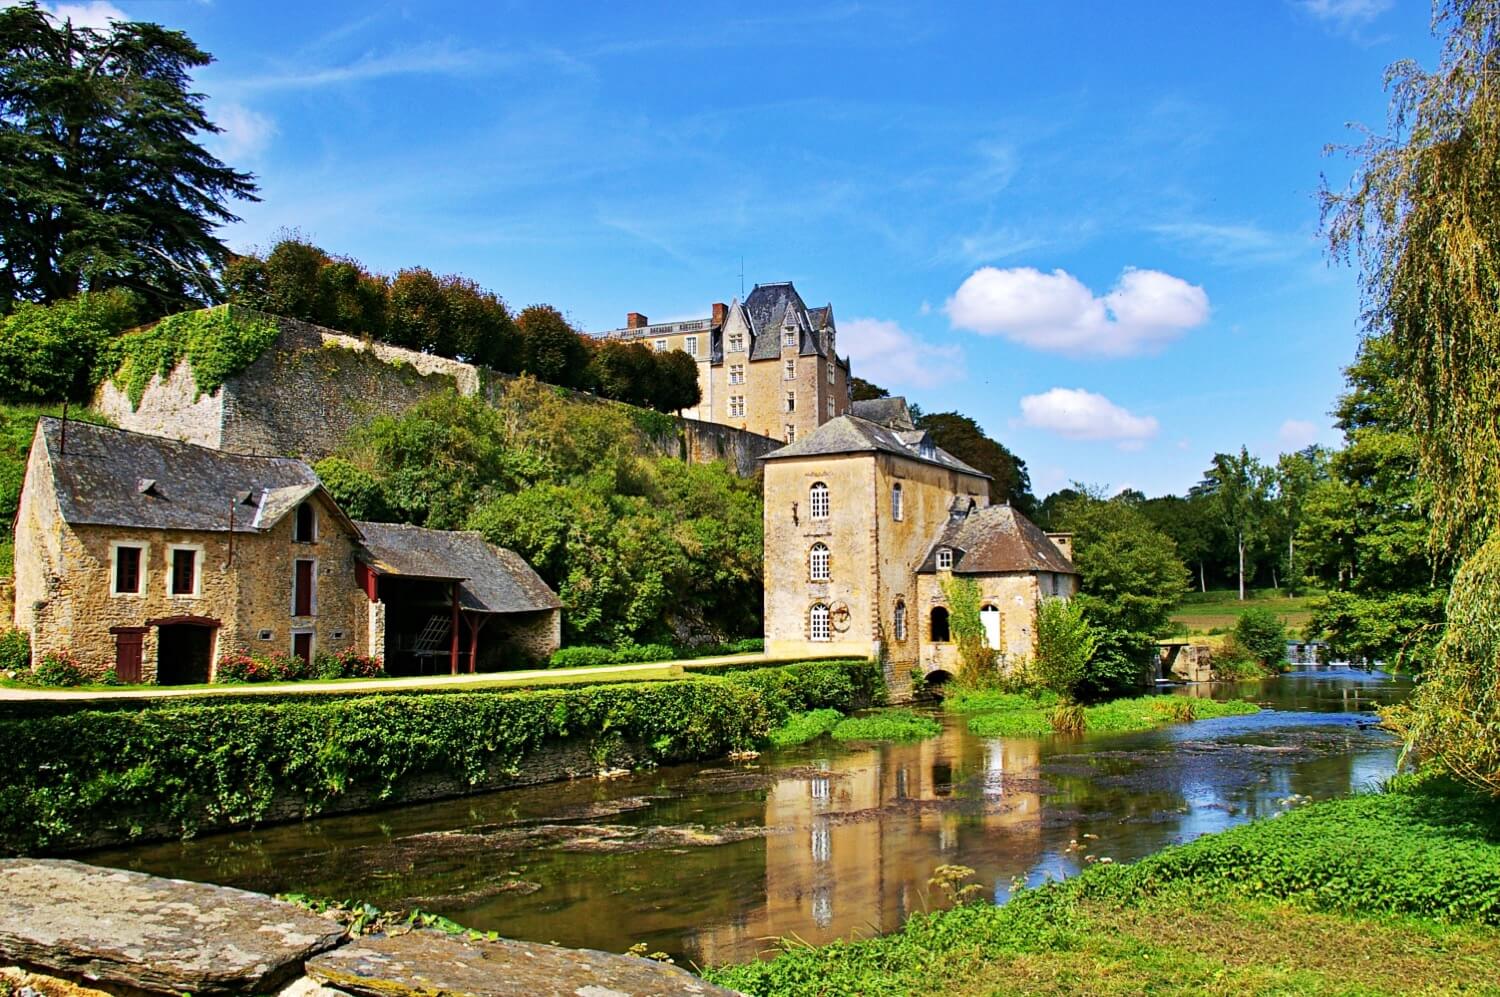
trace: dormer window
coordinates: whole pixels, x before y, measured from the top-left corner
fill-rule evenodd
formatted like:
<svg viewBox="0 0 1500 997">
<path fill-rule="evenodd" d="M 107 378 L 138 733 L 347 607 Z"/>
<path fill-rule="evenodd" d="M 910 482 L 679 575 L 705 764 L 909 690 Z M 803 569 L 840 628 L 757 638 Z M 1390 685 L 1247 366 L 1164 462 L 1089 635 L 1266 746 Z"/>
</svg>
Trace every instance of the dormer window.
<svg viewBox="0 0 1500 997">
<path fill-rule="evenodd" d="M 297 506 L 293 542 L 302 543 L 312 543 L 316 541 L 316 530 L 317 524 L 316 511 L 311 503 L 306 501 Z"/>
<path fill-rule="evenodd" d="M 786 347 L 795 347 L 798 345 L 797 338 L 798 340 L 796 329 L 786 329 L 783 334 L 783 345 Z"/>
<path fill-rule="evenodd" d="M 918 451 L 920 456 L 925 459 L 932 460 L 936 460 L 936 448 L 934 443 L 927 437 L 923 437 L 919 444 Z"/>
<path fill-rule="evenodd" d="M 744 352 L 744 337 L 743 333 L 731 333 L 726 337 L 727 341 L 726 349 L 730 352 Z"/>
<path fill-rule="evenodd" d="M 938 549 L 936 556 L 936 566 L 938 570 L 951 570 L 953 565 L 953 552 L 951 548 L 944 547 Z"/>
</svg>

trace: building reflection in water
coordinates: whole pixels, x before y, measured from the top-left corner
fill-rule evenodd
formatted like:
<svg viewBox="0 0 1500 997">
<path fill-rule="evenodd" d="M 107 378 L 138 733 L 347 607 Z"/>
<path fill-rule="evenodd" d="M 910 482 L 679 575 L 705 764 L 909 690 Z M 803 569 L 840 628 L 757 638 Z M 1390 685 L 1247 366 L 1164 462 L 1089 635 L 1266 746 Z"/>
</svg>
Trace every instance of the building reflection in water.
<svg viewBox="0 0 1500 997">
<path fill-rule="evenodd" d="M 816 762 L 771 787 L 765 802 L 765 825 L 774 829 L 765 842 L 765 901 L 732 923 L 706 926 L 693 933 L 690 945 L 703 965 L 745 956 L 746 941 L 761 938 L 767 948 L 778 938 L 792 935 L 811 943 L 895 929 L 912 912 L 941 906 L 942 898 L 927 883 L 937 865 L 944 862 L 977 867 L 981 881 L 1004 881 L 1035 863 L 1042 852 L 1041 798 L 1034 790 L 1040 758 L 1036 739 L 976 742 L 951 727 L 943 736 L 909 745 L 891 745 Z"/>
</svg>

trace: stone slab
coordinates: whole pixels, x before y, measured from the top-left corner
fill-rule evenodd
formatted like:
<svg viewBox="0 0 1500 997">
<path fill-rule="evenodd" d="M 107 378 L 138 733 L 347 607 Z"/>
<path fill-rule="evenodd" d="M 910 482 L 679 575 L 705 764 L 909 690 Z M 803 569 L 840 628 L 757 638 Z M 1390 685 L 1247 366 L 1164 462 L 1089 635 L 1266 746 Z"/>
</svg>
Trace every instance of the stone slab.
<svg viewBox="0 0 1500 997">
<path fill-rule="evenodd" d="M 82 981 L 158 993 L 212 995 L 239 992 L 267 993 L 301 974 L 302 964 L 311 956 L 338 943 L 344 932 L 338 924 L 262 895 L 224 887 L 185 882 L 64 860 L 0 859 L 0 964 L 13 964 Z"/>
<path fill-rule="evenodd" d="M 305 967 L 309 977 L 358 997 L 616 997 L 732 997 L 736 992 L 712 985 L 679 968 L 648 960 L 600 952 L 505 940 L 489 941 L 422 929 L 399 935 L 372 936 L 314 957 Z"/>
</svg>

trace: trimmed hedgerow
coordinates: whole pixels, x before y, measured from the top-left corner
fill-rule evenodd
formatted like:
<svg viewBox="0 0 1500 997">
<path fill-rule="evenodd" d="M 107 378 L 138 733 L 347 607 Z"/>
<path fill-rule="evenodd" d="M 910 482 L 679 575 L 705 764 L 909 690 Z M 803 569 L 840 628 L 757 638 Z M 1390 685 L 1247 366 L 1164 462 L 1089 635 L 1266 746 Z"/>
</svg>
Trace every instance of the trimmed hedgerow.
<svg viewBox="0 0 1500 997">
<path fill-rule="evenodd" d="M 114 339 L 105 352 L 108 366 L 114 367 L 113 382 L 128 394 L 133 409 L 138 407 L 153 376 L 167 377 L 185 358 L 194 379 L 196 397 L 214 394 L 228 379 L 244 370 L 267 350 L 279 336 L 278 324 L 272 318 L 229 305 L 168 316 L 149 328 Z"/>
<path fill-rule="evenodd" d="M 203 701 L 130 710 L 93 710 L 0 721 L 0 742 L 8 746 L 0 761 L 0 853 L 54 852 L 83 846 L 95 838 L 137 837 L 169 829 L 187 836 L 199 828 L 254 825 L 294 800 L 301 815 L 314 815 L 347 798 L 383 803 L 399 802 L 416 780 L 445 779 L 476 788 L 497 773 L 520 773 L 533 753 L 548 745 L 579 744 L 602 764 L 625 747 L 637 761 L 663 763 L 718 757 L 759 742 L 794 701 L 801 708 L 850 708 L 859 693 L 884 695 L 878 666 L 868 661 L 789 665 L 784 683 L 743 675 L 539 690 L 341 698 L 310 696 L 218 705 Z"/>
<path fill-rule="evenodd" d="M 846 713 L 858 709 L 886 703 L 886 690 L 880 665 L 868 660 L 844 661 L 814 662 L 733 672 L 723 677 L 727 681 L 757 690 L 764 698 L 773 723 L 780 724 L 793 714 L 823 708 L 836 709 Z"/>
</svg>

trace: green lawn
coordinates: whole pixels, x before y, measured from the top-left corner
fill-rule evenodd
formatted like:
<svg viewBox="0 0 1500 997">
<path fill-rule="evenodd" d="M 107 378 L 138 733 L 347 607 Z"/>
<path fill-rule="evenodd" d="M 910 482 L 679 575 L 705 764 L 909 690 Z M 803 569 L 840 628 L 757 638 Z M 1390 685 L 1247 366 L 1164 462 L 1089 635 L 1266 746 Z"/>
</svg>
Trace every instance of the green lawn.
<svg viewBox="0 0 1500 997">
<path fill-rule="evenodd" d="M 1322 593 L 1312 593 L 1290 598 L 1276 589 L 1247 590 L 1245 601 L 1239 601 L 1237 590 L 1214 590 L 1204 593 L 1190 593 L 1172 614 L 1172 620 L 1187 627 L 1191 633 L 1205 634 L 1212 629 L 1228 630 L 1234 626 L 1242 612 L 1250 606 L 1267 607 L 1276 611 L 1291 631 L 1299 631 L 1310 620 L 1312 605 L 1322 597 Z"/>
</svg>

